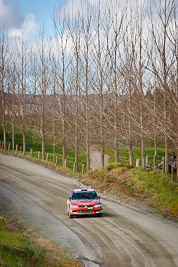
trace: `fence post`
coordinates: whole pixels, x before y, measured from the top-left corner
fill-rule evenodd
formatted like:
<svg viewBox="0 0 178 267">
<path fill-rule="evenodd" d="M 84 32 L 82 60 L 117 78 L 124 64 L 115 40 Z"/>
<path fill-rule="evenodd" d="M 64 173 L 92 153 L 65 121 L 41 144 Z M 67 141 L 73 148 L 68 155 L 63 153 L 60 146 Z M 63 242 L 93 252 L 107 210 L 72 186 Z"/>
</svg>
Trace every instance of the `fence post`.
<svg viewBox="0 0 178 267">
<path fill-rule="evenodd" d="M 30 155 L 32 159 L 33 156 L 33 149 L 30 149 Z"/>
<path fill-rule="evenodd" d="M 148 166 L 148 160 L 149 162 L 148 158 L 148 155 L 146 155 L 146 166 Z"/>
<path fill-rule="evenodd" d="M 83 163 L 82 165 L 82 176 L 84 173 L 84 169 L 85 165 Z"/>
<path fill-rule="evenodd" d="M 58 156 L 56 156 L 56 167 L 58 164 Z"/>
<path fill-rule="evenodd" d="M 40 150 L 38 153 L 38 160 L 40 160 Z"/>
<path fill-rule="evenodd" d="M 2 149 L 2 141 L 0 139 L 0 149 Z"/>
<path fill-rule="evenodd" d="M 4 142 L 2 140 L 2 153 L 4 150 Z"/>
</svg>

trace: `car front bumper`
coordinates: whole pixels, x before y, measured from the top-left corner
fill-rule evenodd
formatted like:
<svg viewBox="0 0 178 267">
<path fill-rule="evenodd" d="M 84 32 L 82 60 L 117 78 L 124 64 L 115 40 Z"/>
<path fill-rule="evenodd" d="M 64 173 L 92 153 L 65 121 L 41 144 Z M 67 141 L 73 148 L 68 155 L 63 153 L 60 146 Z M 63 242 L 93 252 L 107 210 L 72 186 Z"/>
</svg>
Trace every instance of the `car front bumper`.
<svg viewBox="0 0 178 267">
<path fill-rule="evenodd" d="M 99 209 L 90 209 L 83 208 L 79 209 L 70 209 L 69 212 L 71 215 L 91 215 L 100 214 L 100 216 L 103 212 L 103 210 L 98 208 Z"/>
</svg>

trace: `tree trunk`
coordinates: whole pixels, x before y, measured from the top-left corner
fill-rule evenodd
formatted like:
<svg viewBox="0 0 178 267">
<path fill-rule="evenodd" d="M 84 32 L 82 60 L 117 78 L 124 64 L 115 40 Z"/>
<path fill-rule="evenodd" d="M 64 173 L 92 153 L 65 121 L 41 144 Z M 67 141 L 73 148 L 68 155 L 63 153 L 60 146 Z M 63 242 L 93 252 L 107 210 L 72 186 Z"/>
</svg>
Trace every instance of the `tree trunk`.
<svg viewBox="0 0 178 267">
<path fill-rule="evenodd" d="M 141 141 L 141 152 L 142 162 L 142 166 L 144 169 L 145 171 L 145 148 L 144 139 L 142 136 Z"/>
<path fill-rule="evenodd" d="M 104 167 L 104 143 L 102 139 L 101 144 L 101 167 Z"/>
<path fill-rule="evenodd" d="M 14 154 L 15 145 L 14 141 L 15 137 L 14 130 L 14 122 L 12 125 L 12 154 Z"/>
<path fill-rule="evenodd" d="M 139 31 L 140 45 L 139 43 L 140 47 L 139 56 L 140 56 L 139 61 L 139 79 L 140 101 L 140 124 L 141 142 L 141 152 L 142 166 L 144 169 L 145 171 L 145 151 L 144 136 L 144 132 L 143 134 L 144 127 L 143 123 L 144 115 L 143 96 L 144 98 L 143 87 L 143 83 L 142 78 L 143 80 L 142 65 L 142 29 L 141 27 Z M 142 27 L 142 26 L 143 25 L 139 26 Z M 141 22 L 142 24 L 142 21 Z"/>
<path fill-rule="evenodd" d="M 133 163 L 133 151 L 132 140 L 128 140 L 130 141 L 128 142 L 129 144 L 129 148 L 128 146 L 129 150 L 129 162 L 132 167 Z"/>
<path fill-rule="evenodd" d="M 63 160 L 63 167 L 65 167 L 66 153 L 65 140 L 65 138 L 63 134 L 62 143 L 62 152 L 63 156 L 62 154 Z"/>
<path fill-rule="evenodd" d="M 166 134 L 165 135 L 165 173 L 168 173 L 169 169 L 168 164 L 169 153 L 168 146 L 168 138 Z"/>
<path fill-rule="evenodd" d="M 76 89 L 75 94 L 75 149 L 74 147 L 75 153 L 75 172 L 79 171 L 78 170 L 78 132 L 79 134 L 78 127 L 79 127 L 78 124 L 78 97 L 79 87 L 78 80 L 79 76 L 77 75 L 79 75 L 78 70 L 79 72 L 79 56 L 77 52 L 76 55 L 77 53 L 76 72 L 76 86 L 75 91 Z"/>
<path fill-rule="evenodd" d="M 115 162 L 119 162 L 119 158 L 118 147 L 118 139 L 116 135 L 115 138 Z"/>
<path fill-rule="evenodd" d="M 55 144 L 53 142 L 53 163 L 55 163 Z"/>
<path fill-rule="evenodd" d="M 42 146 L 42 160 L 45 160 L 45 138 L 43 137 L 41 138 Z"/>
<path fill-rule="evenodd" d="M 88 85 L 85 87 L 87 87 L 86 90 L 86 153 L 87 169 L 87 173 L 89 172 L 90 168 L 90 147 L 89 142 L 90 144 L 89 135 L 89 111 L 88 96 Z M 86 82 L 87 84 L 89 83 L 87 82 Z"/>
<path fill-rule="evenodd" d="M 89 172 L 90 168 L 90 145 L 89 147 L 90 141 L 89 132 L 90 128 L 89 117 L 89 109 L 88 92 L 88 71 L 89 73 L 88 66 L 88 48 L 89 50 L 88 44 L 89 46 L 88 41 L 88 37 L 87 35 L 86 44 L 86 52 L 85 59 L 86 69 L 85 67 L 86 74 L 85 72 L 86 77 L 85 84 L 86 82 L 85 87 L 85 92 L 86 90 L 85 94 L 86 100 L 85 107 L 86 123 L 86 153 L 87 169 L 87 173 Z"/>
<path fill-rule="evenodd" d="M 115 41 L 115 45 L 114 62 L 114 88 L 115 102 L 114 106 L 115 105 L 114 109 L 115 114 L 114 119 L 114 126 L 115 142 L 115 162 L 119 162 L 118 144 L 118 97 L 117 80 L 117 75 L 118 77 L 117 68 L 118 68 L 117 63 L 117 35 L 116 33 Z"/>
<path fill-rule="evenodd" d="M 24 129 L 23 130 L 22 134 L 23 136 L 23 156 L 25 156 L 26 152 L 26 137 Z"/>
<path fill-rule="evenodd" d="M 155 134 L 154 139 L 154 155 L 157 156 L 157 136 Z"/>
<path fill-rule="evenodd" d="M 101 167 L 104 167 L 104 144 L 103 129 L 103 97 L 101 94 L 100 99 L 100 137 L 101 153 Z"/>
<path fill-rule="evenodd" d="M 63 110 L 62 119 L 62 149 L 63 157 L 62 155 L 63 159 L 63 167 L 67 167 L 65 166 L 66 158 L 66 146 L 65 142 L 66 144 L 65 138 L 66 140 L 65 132 L 66 128 L 65 130 L 66 114 L 66 101 L 65 84 L 65 60 L 64 51 L 62 51 L 62 62 L 63 66 L 62 75 L 62 90 L 63 94 L 62 103 L 62 112 Z"/>
<path fill-rule="evenodd" d="M 7 148 L 6 137 L 6 128 L 4 124 L 3 127 L 3 134 L 4 148 L 4 152 L 5 152 Z"/>
</svg>

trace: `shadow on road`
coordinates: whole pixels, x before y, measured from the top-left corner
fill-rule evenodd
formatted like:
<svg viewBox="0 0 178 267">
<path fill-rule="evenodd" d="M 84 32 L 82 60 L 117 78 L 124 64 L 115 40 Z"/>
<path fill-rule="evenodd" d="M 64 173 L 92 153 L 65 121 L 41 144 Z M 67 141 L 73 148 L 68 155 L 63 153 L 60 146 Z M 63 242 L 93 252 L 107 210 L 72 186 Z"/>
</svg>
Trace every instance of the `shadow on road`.
<svg viewBox="0 0 178 267">
<path fill-rule="evenodd" d="M 74 214 L 73 219 L 83 219 L 86 218 L 84 219 L 89 218 L 95 218 L 100 219 L 109 217 L 109 218 L 113 217 L 117 217 L 117 215 L 112 213 L 106 212 L 104 212 L 102 216 L 96 215 L 77 215 L 75 216 Z"/>
</svg>

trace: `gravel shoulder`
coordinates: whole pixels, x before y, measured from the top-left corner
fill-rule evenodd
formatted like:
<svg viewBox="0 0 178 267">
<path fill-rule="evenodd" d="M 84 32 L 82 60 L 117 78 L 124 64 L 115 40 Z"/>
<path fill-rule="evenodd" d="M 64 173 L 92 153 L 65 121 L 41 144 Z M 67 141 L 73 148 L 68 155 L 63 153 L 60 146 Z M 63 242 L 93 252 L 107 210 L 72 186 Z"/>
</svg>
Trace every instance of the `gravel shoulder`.
<svg viewBox="0 0 178 267">
<path fill-rule="evenodd" d="M 104 208 L 104 214 L 102 218 L 96 217 L 81 217 L 70 220 L 66 213 L 66 201 L 73 188 L 81 188 L 82 184 L 76 179 L 65 177 L 45 168 L 24 160 L 10 156 L 0 154 L 0 203 L 4 206 L 6 213 L 21 220 L 30 227 L 40 232 L 42 236 L 51 240 L 65 249 L 72 252 L 74 256 L 83 261 L 86 266 L 102 266 L 106 267 L 127 266 L 157 266 L 164 267 L 178 266 L 178 224 L 161 216 L 152 209 L 138 201 L 133 199 L 120 196 L 114 198 L 105 194 L 101 195 Z"/>
</svg>

